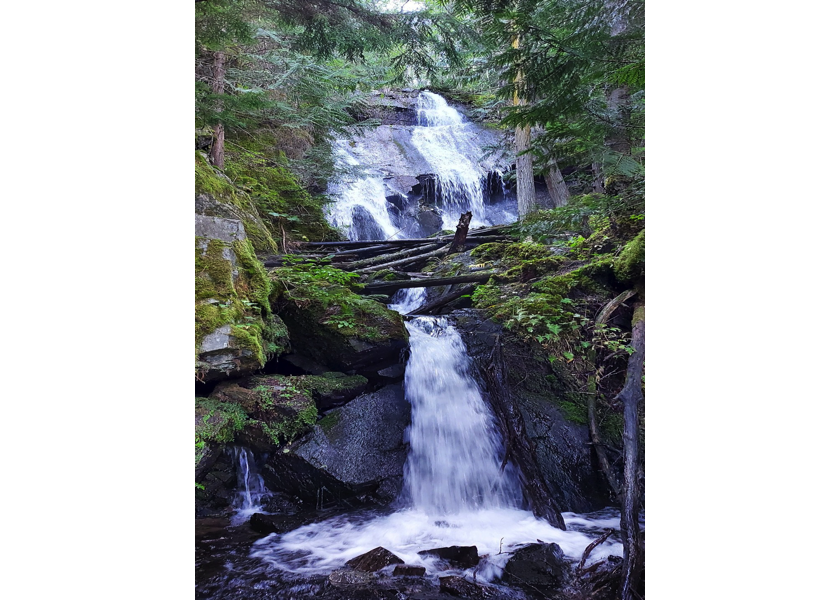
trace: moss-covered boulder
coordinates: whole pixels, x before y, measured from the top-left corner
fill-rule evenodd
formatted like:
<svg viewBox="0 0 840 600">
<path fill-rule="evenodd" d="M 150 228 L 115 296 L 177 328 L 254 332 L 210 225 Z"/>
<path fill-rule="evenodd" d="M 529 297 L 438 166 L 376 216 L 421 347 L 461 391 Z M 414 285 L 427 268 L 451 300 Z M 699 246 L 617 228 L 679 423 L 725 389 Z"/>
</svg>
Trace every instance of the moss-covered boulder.
<svg viewBox="0 0 840 600">
<path fill-rule="evenodd" d="M 274 253 L 278 251 L 277 243 L 261 218 L 258 208 L 248 194 L 239 189 L 222 173 L 212 167 L 201 152 L 196 152 L 195 159 L 195 212 L 199 215 L 237 220 L 241 222 L 247 236 L 258 251 Z"/>
<path fill-rule="evenodd" d="M 614 268 L 616 277 L 620 280 L 625 281 L 632 281 L 644 278 L 645 255 L 645 232 L 643 229 L 639 234 L 630 241 L 622 250 L 615 262 Z"/>
<path fill-rule="evenodd" d="M 310 264 L 300 264 L 271 270 L 270 276 L 274 284 L 271 300 L 272 309 L 288 324 L 290 339 L 296 352 L 335 371 L 371 374 L 399 361 L 401 352 L 408 347 L 408 334 L 401 315 L 377 301 L 354 293 L 349 287 L 356 276 L 328 266 L 314 266 Z"/>
<path fill-rule="evenodd" d="M 270 284 L 264 268 L 257 258 L 241 221 L 196 214 L 195 263 L 195 331 L 196 377 L 203 381 L 214 381 L 248 374 L 262 367 L 270 355 L 288 351 L 288 335 L 285 325 L 280 318 L 270 312 L 269 299 Z"/>
<path fill-rule="evenodd" d="M 404 431 L 410 420 L 410 406 L 406 399 L 401 385 L 390 385 L 372 393 L 362 395 L 325 416 L 310 432 L 288 447 L 271 455 L 262 472 L 268 488 L 282 490 L 304 504 L 312 507 L 329 505 L 388 504 L 396 498 L 402 487 L 403 466 L 407 456 L 407 448 L 403 440 Z"/>
</svg>

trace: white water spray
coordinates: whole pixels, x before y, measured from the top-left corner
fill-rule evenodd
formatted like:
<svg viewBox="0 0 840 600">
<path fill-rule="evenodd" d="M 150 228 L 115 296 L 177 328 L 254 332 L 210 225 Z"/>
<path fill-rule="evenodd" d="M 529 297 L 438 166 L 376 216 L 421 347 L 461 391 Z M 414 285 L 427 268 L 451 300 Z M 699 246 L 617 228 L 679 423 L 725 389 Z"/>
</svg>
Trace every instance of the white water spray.
<svg viewBox="0 0 840 600">
<path fill-rule="evenodd" d="M 334 201 L 327 211 L 326 218 L 330 224 L 346 232 L 349 240 L 372 239 L 398 239 L 402 237 L 392 222 L 388 209 L 389 204 L 381 173 L 370 173 L 362 177 L 351 177 L 329 183 L 327 191 Z M 333 144 L 333 150 L 337 163 L 345 167 L 361 167 L 361 162 L 351 153 L 348 141 L 340 141 Z"/>
</svg>

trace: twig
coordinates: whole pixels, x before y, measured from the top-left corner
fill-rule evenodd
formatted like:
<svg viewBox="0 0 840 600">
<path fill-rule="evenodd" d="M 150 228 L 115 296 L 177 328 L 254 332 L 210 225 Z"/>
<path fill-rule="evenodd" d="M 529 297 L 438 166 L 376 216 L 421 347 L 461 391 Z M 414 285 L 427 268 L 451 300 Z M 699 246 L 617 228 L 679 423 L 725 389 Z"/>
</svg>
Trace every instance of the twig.
<svg viewBox="0 0 840 600">
<path fill-rule="evenodd" d="M 502 537 L 500 540 L 500 546 L 498 555 L 502 553 L 502 542 L 504 538 Z"/>
<path fill-rule="evenodd" d="M 605 533 L 596 540 L 587 546 L 583 553 L 582 557 L 578 565 L 577 570 L 580 571 L 583 567 L 586 560 L 589 556 L 592 551 L 596 547 L 605 541 L 614 531 L 613 529 L 608 529 Z"/>
</svg>

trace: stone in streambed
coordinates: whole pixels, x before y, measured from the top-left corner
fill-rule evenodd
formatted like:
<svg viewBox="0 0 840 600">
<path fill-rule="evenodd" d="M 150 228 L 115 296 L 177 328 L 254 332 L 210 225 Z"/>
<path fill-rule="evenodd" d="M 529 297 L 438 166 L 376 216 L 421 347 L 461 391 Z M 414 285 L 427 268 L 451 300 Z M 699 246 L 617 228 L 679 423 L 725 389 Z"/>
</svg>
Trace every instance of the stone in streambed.
<svg viewBox="0 0 840 600">
<path fill-rule="evenodd" d="M 452 546 L 448 547 L 432 549 L 420 551 L 419 555 L 429 555 L 436 556 L 454 565 L 466 568 L 475 567 L 479 562 L 479 558 L 476 546 L 465 547 L 457 546 Z"/>
<path fill-rule="evenodd" d="M 361 586 L 370 584 L 374 579 L 372 573 L 351 569 L 342 568 L 332 572 L 329 576 L 329 581 L 333 586 L 341 588 L 352 586 Z"/>
<path fill-rule="evenodd" d="M 563 552 L 559 546 L 555 543 L 544 544 L 540 543 L 533 543 L 517 549 L 505 566 L 502 581 L 518 587 L 531 586 L 538 588 L 557 588 L 568 583 L 572 575 L 571 563 L 565 560 Z"/>
<path fill-rule="evenodd" d="M 460 576 L 446 576 L 440 578 L 440 591 L 462 598 L 477 600 L 481 600 L 493 597 L 493 595 L 487 587 L 469 581 Z"/>
<path fill-rule="evenodd" d="M 393 576 L 422 576 L 425 574 L 426 568 L 422 566 L 400 564 L 396 566 L 393 572 Z"/>
<path fill-rule="evenodd" d="M 394 564 L 404 564 L 404 561 L 386 549 L 380 546 L 366 553 L 349 560 L 344 566 L 358 571 L 371 572 L 378 571 L 387 566 Z"/>
</svg>

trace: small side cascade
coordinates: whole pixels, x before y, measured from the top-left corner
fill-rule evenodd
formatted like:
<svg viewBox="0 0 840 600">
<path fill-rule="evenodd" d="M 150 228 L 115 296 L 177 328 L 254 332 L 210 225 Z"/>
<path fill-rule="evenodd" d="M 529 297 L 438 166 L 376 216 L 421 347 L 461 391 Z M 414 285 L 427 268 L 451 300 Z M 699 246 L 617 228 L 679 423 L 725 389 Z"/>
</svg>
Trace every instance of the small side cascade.
<svg viewBox="0 0 840 600">
<path fill-rule="evenodd" d="M 232 506 L 237 511 L 232 519 L 234 525 L 240 524 L 249 519 L 252 514 L 263 511 L 262 499 L 272 494 L 266 489 L 263 478 L 257 471 L 256 463 L 252 451 L 247 448 L 234 446 L 232 452 L 237 472 L 237 484 L 238 490 Z"/>
</svg>

